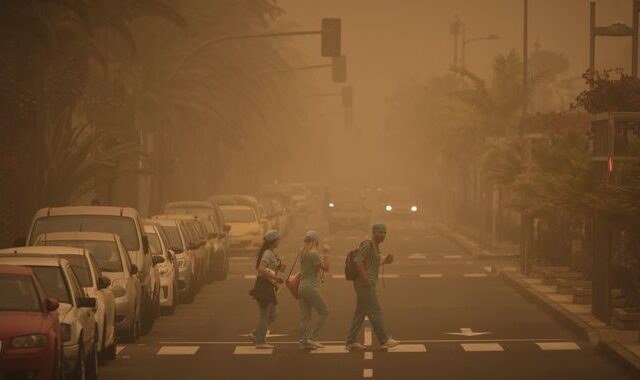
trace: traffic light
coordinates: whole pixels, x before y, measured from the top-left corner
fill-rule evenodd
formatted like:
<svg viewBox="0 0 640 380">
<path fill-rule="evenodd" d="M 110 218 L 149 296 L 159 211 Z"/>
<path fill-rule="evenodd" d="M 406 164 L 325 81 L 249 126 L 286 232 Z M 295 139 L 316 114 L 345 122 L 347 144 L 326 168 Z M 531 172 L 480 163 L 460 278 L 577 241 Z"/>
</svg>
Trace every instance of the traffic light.
<svg viewBox="0 0 640 380">
<path fill-rule="evenodd" d="M 347 71 L 346 56 L 341 56 L 337 57 L 332 57 L 332 79 L 334 83 L 343 83 L 347 81 Z"/>
<path fill-rule="evenodd" d="M 342 104 L 344 108 L 351 108 L 353 105 L 353 88 L 350 86 L 344 86 L 342 89 Z"/>
<path fill-rule="evenodd" d="M 321 55 L 324 57 L 339 57 L 341 54 L 341 19 L 337 18 L 323 18 L 321 30 L 322 31 L 321 46 Z"/>
</svg>

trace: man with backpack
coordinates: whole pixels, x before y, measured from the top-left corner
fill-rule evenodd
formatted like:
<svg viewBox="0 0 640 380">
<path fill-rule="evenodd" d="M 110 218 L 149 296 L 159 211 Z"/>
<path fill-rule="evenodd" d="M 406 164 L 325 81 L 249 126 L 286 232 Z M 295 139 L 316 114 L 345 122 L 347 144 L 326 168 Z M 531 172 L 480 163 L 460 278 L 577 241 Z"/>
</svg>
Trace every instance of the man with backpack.
<svg viewBox="0 0 640 380">
<path fill-rule="evenodd" d="M 354 281 L 354 285 L 357 301 L 356 309 L 354 313 L 351 326 L 346 339 L 346 349 L 350 351 L 364 350 L 368 348 L 356 341 L 366 315 L 368 317 L 375 333 L 383 349 L 397 346 L 399 342 L 388 336 L 385 330 L 383 316 L 376 290 L 376 285 L 378 278 L 380 265 L 391 264 L 395 258 L 390 254 L 383 258 L 381 256 L 379 246 L 385 239 L 387 230 L 385 224 L 377 224 L 372 226 L 372 239 L 363 242 L 357 251 L 349 252 L 345 269 L 345 277 Z"/>
</svg>

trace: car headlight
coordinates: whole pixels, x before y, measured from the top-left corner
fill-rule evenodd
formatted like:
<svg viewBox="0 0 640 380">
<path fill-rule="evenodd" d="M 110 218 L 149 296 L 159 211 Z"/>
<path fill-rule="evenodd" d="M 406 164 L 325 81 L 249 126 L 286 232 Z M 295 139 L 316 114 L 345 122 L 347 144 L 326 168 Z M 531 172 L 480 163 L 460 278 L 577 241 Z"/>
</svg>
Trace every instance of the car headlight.
<svg viewBox="0 0 640 380">
<path fill-rule="evenodd" d="M 393 209 L 394 208 L 390 205 L 386 205 L 385 210 L 388 211 L 392 211 Z"/>
<path fill-rule="evenodd" d="M 412 212 L 417 212 L 418 209 L 417 206 L 412 206 L 411 209 Z"/>
<path fill-rule="evenodd" d="M 112 281 L 111 282 L 111 293 L 113 293 L 113 297 L 118 298 L 119 298 L 127 294 L 127 289 L 129 284 L 128 279 L 124 278 L 118 278 Z"/>
<path fill-rule="evenodd" d="M 32 335 L 28 335 L 16 337 L 12 338 L 11 342 L 12 348 L 29 348 L 44 347 L 46 343 L 46 339 L 44 335 L 38 334 L 34 334 Z"/>
<path fill-rule="evenodd" d="M 65 342 L 70 340 L 71 338 L 71 325 L 69 324 L 63 323 L 61 326 L 62 337 Z"/>
<path fill-rule="evenodd" d="M 331 208 L 334 208 L 335 206 L 335 204 L 333 203 L 329 203 L 329 205 L 327 205 Z"/>
</svg>

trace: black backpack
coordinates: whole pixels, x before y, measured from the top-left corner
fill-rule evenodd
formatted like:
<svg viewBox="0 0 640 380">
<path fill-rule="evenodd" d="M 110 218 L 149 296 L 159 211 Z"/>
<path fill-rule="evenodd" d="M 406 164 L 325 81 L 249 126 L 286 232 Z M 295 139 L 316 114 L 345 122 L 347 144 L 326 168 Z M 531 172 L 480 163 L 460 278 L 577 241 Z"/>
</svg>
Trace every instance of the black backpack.
<svg viewBox="0 0 640 380">
<path fill-rule="evenodd" d="M 364 244 L 368 243 L 372 245 L 372 243 L 370 240 L 364 240 L 359 246 L 359 247 L 348 252 L 345 261 L 344 274 L 345 272 L 345 279 L 349 281 L 355 281 L 358 277 L 358 273 L 357 268 L 354 261 L 355 256 L 359 250 Z M 367 263 L 366 256 L 363 262 L 366 269 Z M 371 245 L 370 249 L 374 248 Z"/>
</svg>

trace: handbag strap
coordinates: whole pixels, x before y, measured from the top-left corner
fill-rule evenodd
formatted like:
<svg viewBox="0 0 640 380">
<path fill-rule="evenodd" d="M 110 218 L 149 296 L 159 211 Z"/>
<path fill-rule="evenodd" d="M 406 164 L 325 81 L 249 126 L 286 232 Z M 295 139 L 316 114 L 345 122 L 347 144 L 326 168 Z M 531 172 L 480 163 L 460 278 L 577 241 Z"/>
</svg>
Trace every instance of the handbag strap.
<svg viewBox="0 0 640 380">
<path fill-rule="evenodd" d="M 301 254 L 303 249 L 301 249 L 295 259 L 293 264 L 292 265 L 289 273 L 287 277 L 287 281 L 289 279 L 299 258 Z"/>
</svg>

